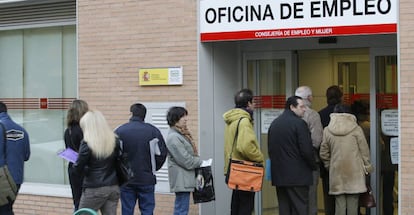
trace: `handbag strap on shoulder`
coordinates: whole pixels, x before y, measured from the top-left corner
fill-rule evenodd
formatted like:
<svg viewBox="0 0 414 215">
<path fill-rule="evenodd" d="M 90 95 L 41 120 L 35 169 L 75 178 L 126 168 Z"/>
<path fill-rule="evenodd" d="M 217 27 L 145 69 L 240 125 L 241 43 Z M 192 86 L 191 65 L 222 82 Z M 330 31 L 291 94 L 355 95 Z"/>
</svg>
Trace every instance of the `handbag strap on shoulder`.
<svg viewBox="0 0 414 215">
<path fill-rule="evenodd" d="M 230 159 L 232 158 L 232 154 L 234 149 L 234 147 L 237 141 L 239 127 L 241 120 L 245 117 L 241 117 L 238 122 L 236 130 L 235 135 L 232 146 L 231 152 L 229 157 Z"/>
<path fill-rule="evenodd" d="M 5 163 L 6 166 L 7 164 L 7 144 L 6 129 L 3 123 L 0 122 L 0 126 L 2 127 L 3 133 L 3 141 L 4 145 L 3 148 L 3 152 Z"/>
</svg>

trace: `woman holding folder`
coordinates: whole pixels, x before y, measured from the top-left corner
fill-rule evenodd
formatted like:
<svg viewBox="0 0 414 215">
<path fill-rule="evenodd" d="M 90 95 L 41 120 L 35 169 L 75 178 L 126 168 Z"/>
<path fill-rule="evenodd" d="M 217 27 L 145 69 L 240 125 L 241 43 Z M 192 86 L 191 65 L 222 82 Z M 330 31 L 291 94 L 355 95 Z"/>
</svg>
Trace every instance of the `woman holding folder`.
<svg viewBox="0 0 414 215">
<path fill-rule="evenodd" d="M 81 118 L 88 110 L 88 105 L 85 101 L 76 99 L 70 105 L 67 113 L 66 122 L 67 127 L 64 133 L 64 140 L 66 149 L 71 149 L 76 152 L 79 152 L 79 148 L 81 141 L 83 138 L 83 133 L 80 127 L 79 123 Z M 82 191 L 82 186 L 83 176 L 73 171 L 73 164 L 71 161 L 68 166 L 68 172 L 69 180 L 71 188 L 74 207 L 74 211 L 78 210 L 80 200 Z"/>
</svg>

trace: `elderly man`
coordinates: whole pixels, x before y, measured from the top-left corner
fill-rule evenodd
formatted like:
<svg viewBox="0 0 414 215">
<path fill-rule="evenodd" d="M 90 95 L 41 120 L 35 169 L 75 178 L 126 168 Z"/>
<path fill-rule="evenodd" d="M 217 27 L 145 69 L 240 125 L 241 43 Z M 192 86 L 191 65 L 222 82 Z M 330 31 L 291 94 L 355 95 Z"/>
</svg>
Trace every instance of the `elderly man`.
<svg viewBox="0 0 414 215">
<path fill-rule="evenodd" d="M 301 97 L 306 108 L 304 113 L 303 120 L 306 122 L 311 133 L 312 144 L 314 151 L 315 160 L 319 164 L 320 161 L 318 153 L 320 145 L 322 140 L 323 132 L 320 116 L 315 110 L 311 109 L 312 102 L 313 98 L 311 88 L 307 86 L 300 86 L 295 90 L 295 95 Z M 317 190 L 319 175 L 319 167 L 313 173 L 313 184 L 309 188 L 309 215 L 317 215 L 318 208 L 317 205 Z"/>
</svg>

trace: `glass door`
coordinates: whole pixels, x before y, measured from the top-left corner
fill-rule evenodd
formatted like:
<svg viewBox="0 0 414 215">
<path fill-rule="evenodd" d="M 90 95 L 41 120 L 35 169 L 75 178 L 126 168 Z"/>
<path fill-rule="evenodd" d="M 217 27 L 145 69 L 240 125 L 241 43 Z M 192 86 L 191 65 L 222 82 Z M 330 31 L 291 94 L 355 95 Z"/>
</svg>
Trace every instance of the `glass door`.
<svg viewBox="0 0 414 215">
<path fill-rule="evenodd" d="M 267 130 L 273 120 L 283 111 L 286 95 L 291 95 L 292 91 L 292 84 L 293 76 L 291 66 L 291 52 L 278 52 L 276 53 L 269 53 L 245 55 L 244 62 L 245 73 L 244 74 L 245 85 L 254 91 L 256 108 L 254 115 L 254 121 L 256 133 L 260 144 L 261 149 L 266 159 L 268 159 L 267 140 Z M 258 215 L 278 214 L 278 205 L 275 187 L 271 185 L 271 180 L 266 176 L 263 185 L 262 191 L 256 195 L 256 201 L 255 214 Z"/>
<path fill-rule="evenodd" d="M 400 144 L 398 134 L 399 121 L 398 120 L 399 111 L 398 102 L 398 79 L 397 56 L 394 50 L 382 49 L 374 49 L 371 56 L 373 60 L 375 70 L 376 96 L 376 104 L 372 111 L 377 119 L 374 128 L 370 133 L 375 133 L 376 141 L 376 173 L 377 177 L 371 180 L 371 184 L 376 184 L 377 207 L 373 209 L 377 215 L 394 215 L 398 214 L 398 180 L 399 148 Z"/>
</svg>

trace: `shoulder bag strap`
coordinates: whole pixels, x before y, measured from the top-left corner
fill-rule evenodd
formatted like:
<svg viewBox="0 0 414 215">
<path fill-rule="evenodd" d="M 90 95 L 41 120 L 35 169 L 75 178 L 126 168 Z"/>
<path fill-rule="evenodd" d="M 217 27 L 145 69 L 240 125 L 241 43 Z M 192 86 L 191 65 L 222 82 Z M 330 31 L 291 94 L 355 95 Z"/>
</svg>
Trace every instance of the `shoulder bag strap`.
<svg viewBox="0 0 414 215">
<path fill-rule="evenodd" d="M 241 117 L 238 122 L 236 130 L 235 135 L 233 142 L 233 143 L 231 151 L 229 158 L 231 159 L 232 157 L 232 155 L 234 148 L 236 141 L 237 143 L 236 139 L 237 141 L 239 127 L 241 120 L 245 117 Z"/>
<path fill-rule="evenodd" d="M 7 147 L 6 143 L 7 145 L 6 129 L 3 123 L 0 122 L 1 128 L 2 126 L 3 134 L 4 145 L 3 148 L 3 153 L 5 161 L 5 165 L 7 165 Z"/>
</svg>

